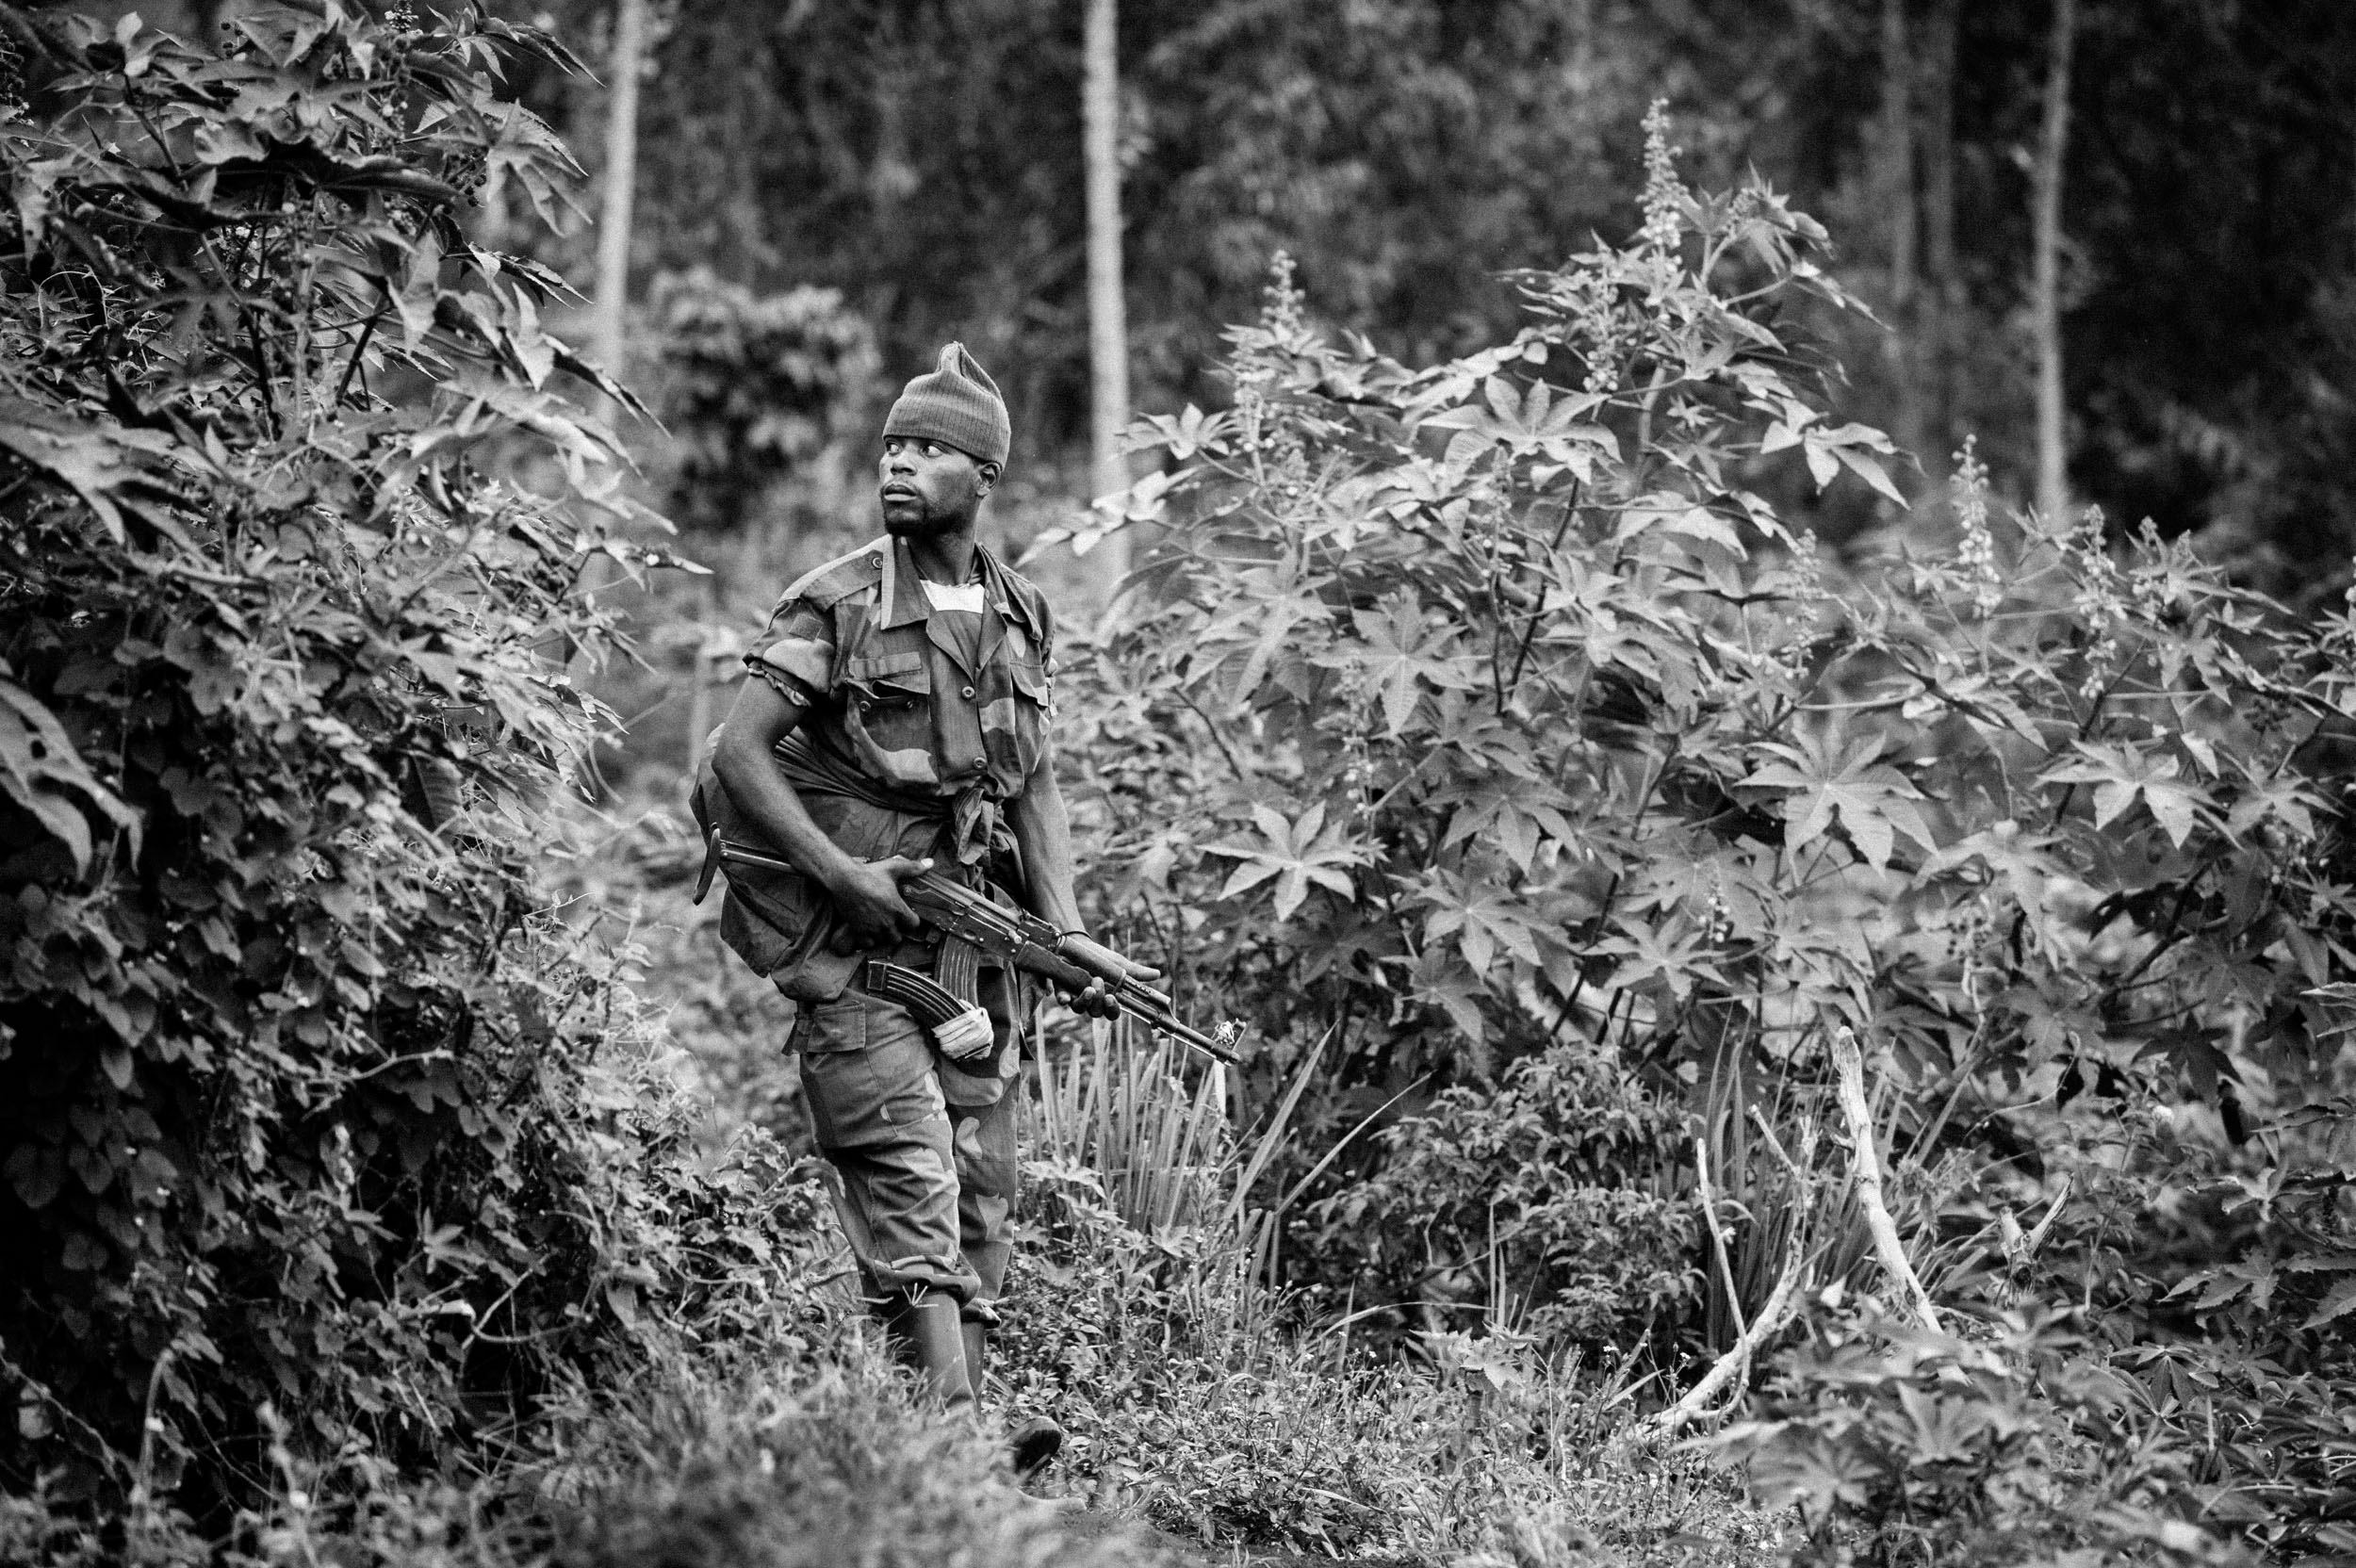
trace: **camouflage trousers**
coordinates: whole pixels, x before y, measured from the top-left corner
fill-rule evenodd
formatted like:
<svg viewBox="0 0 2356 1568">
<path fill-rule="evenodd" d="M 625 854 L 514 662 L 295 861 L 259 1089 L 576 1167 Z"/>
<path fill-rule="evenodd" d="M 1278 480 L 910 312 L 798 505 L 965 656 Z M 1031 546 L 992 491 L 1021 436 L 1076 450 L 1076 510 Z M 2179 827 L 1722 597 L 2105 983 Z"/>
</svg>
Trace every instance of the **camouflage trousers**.
<svg viewBox="0 0 2356 1568">
<path fill-rule="evenodd" d="M 866 1294 L 876 1302 L 939 1289 L 957 1299 L 968 1317 L 991 1318 L 1012 1251 L 1012 1214 L 1020 1176 L 1017 1119 L 1020 1096 L 1004 1077 L 960 1071 L 937 1057 L 921 1024 L 904 1006 L 852 987 L 834 1003 L 805 1004 L 794 1033 L 801 1081 L 819 1146 L 833 1170 L 832 1194 Z M 1002 976 L 985 971 L 981 1000 L 998 1026 L 999 1054 L 1014 1050 Z"/>
</svg>

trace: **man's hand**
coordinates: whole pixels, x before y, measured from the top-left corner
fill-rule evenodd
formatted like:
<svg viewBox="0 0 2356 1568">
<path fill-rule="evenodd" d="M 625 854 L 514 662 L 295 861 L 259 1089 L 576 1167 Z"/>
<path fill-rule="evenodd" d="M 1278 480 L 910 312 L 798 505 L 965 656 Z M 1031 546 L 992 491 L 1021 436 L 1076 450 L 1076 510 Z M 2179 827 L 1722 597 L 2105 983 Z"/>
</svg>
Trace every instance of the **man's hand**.
<svg viewBox="0 0 2356 1568">
<path fill-rule="evenodd" d="M 900 882 L 932 869 L 932 859 L 895 856 L 877 862 L 852 861 L 828 888 L 828 895 L 850 935 L 863 947 L 883 947 L 915 935 L 923 923 L 901 896 Z"/>
<path fill-rule="evenodd" d="M 1082 1015 L 1108 1019 L 1118 1016 L 1121 1010 L 1113 992 L 1113 984 L 1098 978 L 1080 990 L 1065 990 L 1062 994 L 1067 1004 Z M 1128 977 L 1144 983 L 1160 978 L 1160 970 L 1107 950 L 1102 950 L 1122 966 Z"/>
</svg>

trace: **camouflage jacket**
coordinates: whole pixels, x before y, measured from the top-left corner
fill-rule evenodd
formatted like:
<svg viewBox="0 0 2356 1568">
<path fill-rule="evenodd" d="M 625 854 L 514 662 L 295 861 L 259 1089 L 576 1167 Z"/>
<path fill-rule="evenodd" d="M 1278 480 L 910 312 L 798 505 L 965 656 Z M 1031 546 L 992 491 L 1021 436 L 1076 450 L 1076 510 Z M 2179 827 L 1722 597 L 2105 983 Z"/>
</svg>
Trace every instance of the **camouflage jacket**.
<svg viewBox="0 0 2356 1568">
<path fill-rule="evenodd" d="M 1040 591 L 976 546 L 976 581 L 981 591 L 977 656 L 951 628 L 952 612 L 934 610 L 904 545 L 886 536 L 815 569 L 787 588 L 748 665 L 808 712 L 788 744 L 826 773 L 853 775 L 889 794 L 947 802 L 972 791 L 995 803 L 1018 796 L 1042 755 L 1051 703 L 1052 618 Z"/>
<path fill-rule="evenodd" d="M 1052 617 L 1039 590 L 977 546 L 978 612 L 935 609 L 902 545 L 885 537 L 814 569 L 786 590 L 746 665 L 805 712 L 777 751 L 777 761 L 819 828 L 856 859 L 930 856 L 957 867 L 975 885 L 992 874 L 1007 882 L 1016 871 L 998 808 L 1020 795 L 1046 753 L 1052 704 Z M 731 871 L 721 932 L 729 946 L 797 1001 L 829 1001 L 840 994 L 861 955 L 835 953 L 833 916 L 822 893 L 798 874 Z M 755 836 L 713 780 L 706 780 L 708 813 L 732 838 Z M 930 953 L 904 949 L 894 960 L 924 966 Z"/>
</svg>

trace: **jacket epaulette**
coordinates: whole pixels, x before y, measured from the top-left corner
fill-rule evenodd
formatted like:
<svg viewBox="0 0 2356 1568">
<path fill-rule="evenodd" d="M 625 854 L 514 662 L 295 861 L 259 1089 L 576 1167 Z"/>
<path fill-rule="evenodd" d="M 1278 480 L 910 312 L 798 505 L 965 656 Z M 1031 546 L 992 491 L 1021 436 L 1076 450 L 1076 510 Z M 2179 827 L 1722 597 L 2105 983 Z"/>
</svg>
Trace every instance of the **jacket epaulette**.
<svg viewBox="0 0 2356 1568">
<path fill-rule="evenodd" d="M 788 586 L 780 599 L 781 604 L 804 599 L 817 609 L 827 609 L 852 594 L 881 581 L 883 554 L 892 547 L 887 536 L 871 542 L 811 569 Z"/>
<path fill-rule="evenodd" d="M 1035 630 L 1044 632 L 1053 626 L 1052 615 L 1045 594 L 1025 576 L 1002 563 L 999 569 L 1003 573 L 1011 598 L 1016 601 L 1015 608 L 1028 620 Z"/>
</svg>

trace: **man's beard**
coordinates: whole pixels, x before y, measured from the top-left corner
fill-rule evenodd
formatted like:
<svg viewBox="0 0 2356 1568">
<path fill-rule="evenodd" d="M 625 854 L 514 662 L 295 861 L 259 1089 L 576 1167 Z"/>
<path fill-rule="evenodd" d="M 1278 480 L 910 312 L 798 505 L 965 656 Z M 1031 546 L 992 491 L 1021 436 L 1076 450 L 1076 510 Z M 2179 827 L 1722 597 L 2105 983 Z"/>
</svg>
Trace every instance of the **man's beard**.
<svg viewBox="0 0 2356 1568">
<path fill-rule="evenodd" d="M 969 520 L 971 514 L 949 509 L 938 509 L 930 503 L 920 499 L 911 510 L 906 501 L 901 502 L 899 510 L 887 509 L 884 517 L 887 533 L 892 537 L 915 540 L 931 539 L 955 531 Z"/>
</svg>

